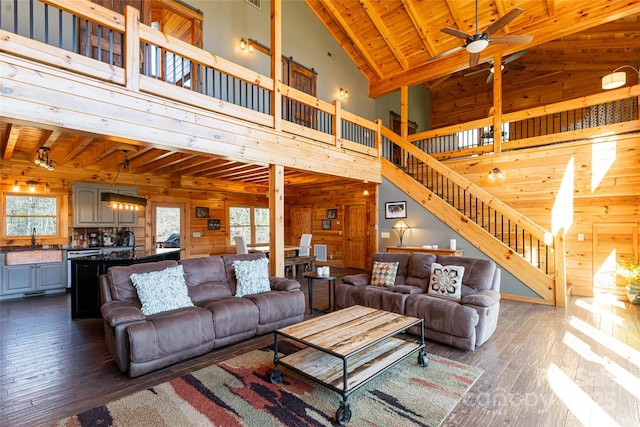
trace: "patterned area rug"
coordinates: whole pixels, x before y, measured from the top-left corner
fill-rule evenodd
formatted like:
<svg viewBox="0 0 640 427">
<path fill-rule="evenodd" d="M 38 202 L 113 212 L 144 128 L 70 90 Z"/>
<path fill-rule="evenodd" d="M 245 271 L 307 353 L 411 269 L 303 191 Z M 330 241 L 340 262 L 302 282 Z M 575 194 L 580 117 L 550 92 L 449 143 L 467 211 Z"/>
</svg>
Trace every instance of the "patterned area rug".
<svg viewBox="0 0 640 427">
<path fill-rule="evenodd" d="M 136 426 L 225 426 L 336 426 L 336 411 L 342 401 L 340 395 L 283 367 L 284 380 L 283 384 L 271 384 L 270 375 L 273 369 L 273 351 L 267 348 L 247 353 L 158 385 L 154 387 L 57 422 L 55 426 Z M 429 365 L 423 369 L 417 364 L 417 357 L 410 357 L 351 394 L 347 399 L 353 415 L 348 425 L 357 426 L 439 426 L 482 373 L 482 369 L 429 354 Z"/>
</svg>

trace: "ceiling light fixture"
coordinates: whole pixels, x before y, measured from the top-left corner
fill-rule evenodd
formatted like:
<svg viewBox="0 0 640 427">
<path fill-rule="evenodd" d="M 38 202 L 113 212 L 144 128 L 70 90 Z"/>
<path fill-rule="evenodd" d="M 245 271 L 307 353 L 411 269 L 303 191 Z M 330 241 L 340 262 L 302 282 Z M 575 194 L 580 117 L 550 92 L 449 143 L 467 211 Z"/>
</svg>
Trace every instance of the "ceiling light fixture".
<svg viewBox="0 0 640 427">
<path fill-rule="evenodd" d="M 109 207 L 116 210 L 133 210 L 137 211 L 143 208 L 147 205 L 147 201 L 144 197 L 131 196 L 112 192 L 119 175 L 123 169 L 129 169 L 133 179 L 134 184 L 135 186 L 135 178 L 130 166 L 128 156 L 128 150 L 124 150 L 124 158 L 121 166 L 111 186 L 110 191 L 101 194 L 101 201 L 106 202 Z"/>
<path fill-rule="evenodd" d="M 602 79 L 602 89 L 606 90 L 613 89 L 620 87 L 626 84 L 626 73 L 618 70 L 625 68 L 630 68 L 635 71 L 638 75 L 638 79 L 640 84 L 640 69 L 636 69 L 635 67 L 628 65 L 624 65 L 615 69 L 612 73 L 605 75 Z"/>
<path fill-rule="evenodd" d="M 498 179 L 496 180 L 503 180 L 505 177 L 505 173 L 495 166 L 488 174 L 488 179 L 491 181 Z"/>
<path fill-rule="evenodd" d="M 401 247 L 403 246 L 403 237 L 405 232 L 410 228 L 407 223 L 403 220 L 399 220 L 394 224 L 392 228 L 396 230 L 398 233 L 399 237 L 399 241 L 398 246 Z"/>
<path fill-rule="evenodd" d="M 48 147 L 41 147 L 38 152 L 37 158 L 34 161 L 35 164 L 44 168 L 52 172 L 54 168 L 53 165 L 53 161 L 49 158 L 49 154 L 50 148 Z"/>
</svg>

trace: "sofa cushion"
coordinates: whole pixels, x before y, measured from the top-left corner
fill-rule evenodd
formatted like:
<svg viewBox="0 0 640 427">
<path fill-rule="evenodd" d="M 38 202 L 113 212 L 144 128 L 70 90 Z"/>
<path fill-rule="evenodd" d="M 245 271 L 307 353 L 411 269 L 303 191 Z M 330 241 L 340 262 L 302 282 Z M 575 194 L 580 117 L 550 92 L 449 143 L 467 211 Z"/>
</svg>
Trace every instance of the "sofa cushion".
<svg viewBox="0 0 640 427">
<path fill-rule="evenodd" d="M 465 287 L 469 287 L 468 292 L 463 291 L 463 295 L 475 293 L 476 291 L 492 289 L 494 276 L 496 271 L 496 263 L 490 260 L 466 257 L 450 256 L 438 256 L 436 262 L 445 265 L 457 265 L 465 267 L 463 282 Z"/>
<path fill-rule="evenodd" d="M 427 292 L 428 285 L 430 278 L 431 270 L 431 266 L 436 260 L 436 256 L 432 254 L 422 253 L 412 253 L 408 260 L 407 271 L 407 276 L 405 282 L 406 285 L 421 287 L 424 292 Z"/>
<path fill-rule="evenodd" d="M 160 271 L 154 271 L 143 273 L 134 273 L 130 277 L 137 291 L 139 299 L 142 305 L 141 311 L 147 316 L 162 312 L 194 305 L 189 297 L 187 285 L 184 280 L 183 268 L 182 264 L 174 267 L 170 267 Z"/>
<path fill-rule="evenodd" d="M 373 265 L 371 277 L 371 285 L 376 286 L 392 287 L 395 283 L 395 280 L 398 267 L 398 262 L 381 262 L 375 261 Z"/>
<path fill-rule="evenodd" d="M 113 266 L 108 268 L 107 273 L 109 280 L 110 288 L 110 292 L 113 300 L 137 300 L 138 297 L 137 292 L 130 278 L 132 274 L 142 273 L 162 270 L 169 267 L 177 266 L 179 262 L 172 260 L 164 260 L 166 261 L 151 262 L 138 264 L 134 264 L 129 266 Z"/>
<path fill-rule="evenodd" d="M 271 290 L 270 285 L 268 271 L 268 259 L 264 258 L 248 261 L 235 260 L 233 265 L 234 265 L 237 281 L 237 286 L 235 296 L 240 297 L 269 291 Z"/>
<path fill-rule="evenodd" d="M 429 294 L 434 294 L 452 297 L 453 299 L 460 300 L 461 296 L 462 279 L 464 275 L 465 268 L 461 266 L 450 265 L 444 266 L 438 263 L 433 263 L 431 266 L 431 276 L 428 291 Z"/>
<path fill-rule="evenodd" d="M 183 265 L 185 281 L 189 289 L 189 295 L 195 304 L 211 298 L 232 296 L 232 292 L 226 280 L 226 274 L 223 259 L 219 256 L 211 256 L 207 257 L 184 259 L 179 262 Z"/>
</svg>

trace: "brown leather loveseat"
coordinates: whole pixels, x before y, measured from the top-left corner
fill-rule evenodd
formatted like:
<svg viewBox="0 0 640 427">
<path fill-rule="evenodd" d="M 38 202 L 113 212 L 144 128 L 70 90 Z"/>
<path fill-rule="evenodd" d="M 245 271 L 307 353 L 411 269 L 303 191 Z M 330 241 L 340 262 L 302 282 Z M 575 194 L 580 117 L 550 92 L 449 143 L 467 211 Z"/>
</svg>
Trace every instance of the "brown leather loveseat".
<svg viewBox="0 0 640 427">
<path fill-rule="evenodd" d="M 254 336 L 267 333 L 303 320 L 305 309 L 305 299 L 299 283 L 292 279 L 273 277 L 268 278 L 271 290 L 244 296 L 236 296 L 237 278 L 235 272 L 234 261 L 252 261 L 264 258 L 264 254 L 234 254 L 176 261 L 164 261 L 112 267 L 100 279 L 102 304 L 101 308 L 108 350 L 121 371 L 135 377 L 180 361 L 203 354 L 215 348 L 238 342 Z M 143 314 L 141 302 L 130 275 L 161 271 L 182 265 L 184 281 L 188 288 L 188 297 L 193 305 L 147 315 Z"/>
<path fill-rule="evenodd" d="M 466 257 L 450 256 L 438 256 L 422 253 L 377 253 L 373 256 L 371 268 L 367 273 L 345 276 L 336 290 L 336 304 L 338 308 L 360 305 L 381 309 L 424 319 L 425 338 L 451 345 L 467 350 L 473 350 L 488 340 L 495 330 L 497 325 L 500 302 L 500 283 L 501 273 L 493 261 Z M 432 266 L 436 262 L 443 266 L 464 266 L 460 299 L 453 298 L 447 295 L 428 293 L 430 282 Z M 371 272 L 376 261 L 385 263 L 398 262 L 397 272 L 392 286 L 372 286 L 372 277 Z M 419 336 L 419 329 L 415 327 L 408 331 Z"/>
</svg>

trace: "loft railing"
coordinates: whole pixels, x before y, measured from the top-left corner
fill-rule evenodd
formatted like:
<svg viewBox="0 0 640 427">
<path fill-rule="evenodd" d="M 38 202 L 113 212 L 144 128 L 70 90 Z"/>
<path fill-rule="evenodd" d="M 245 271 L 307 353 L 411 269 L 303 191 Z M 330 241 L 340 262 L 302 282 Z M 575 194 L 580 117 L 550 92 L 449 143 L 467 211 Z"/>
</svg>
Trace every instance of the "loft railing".
<svg viewBox="0 0 640 427">
<path fill-rule="evenodd" d="M 69 0 L 24 0 L 4 3 L 0 13 L 0 29 L 3 33 L 2 38 L 26 46 L 15 34 L 47 44 L 52 50 L 61 49 L 70 53 L 63 55 L 49 55 L 44 52 L 30 58 L 128 87 L 132 90 L 151 93 L 266 126 L 274 127 L 273 97 L 275 92 L 275 82 L 270 78 L 238 65 L 165 34 L 139 22 L 139 12 L 129 7 L 124 16 L 89 1 Z M 340 102 L 329 103 L 282 84 L 282 130 L 309 137 L 327 144 L 377 157 L 377 124 L 342 110 Z M 87 62 L 86 57 L 100 61 L 104 66 Z M 59 57 L 69 57 L 69 61 L 60 61 Z"/>
</svg>

